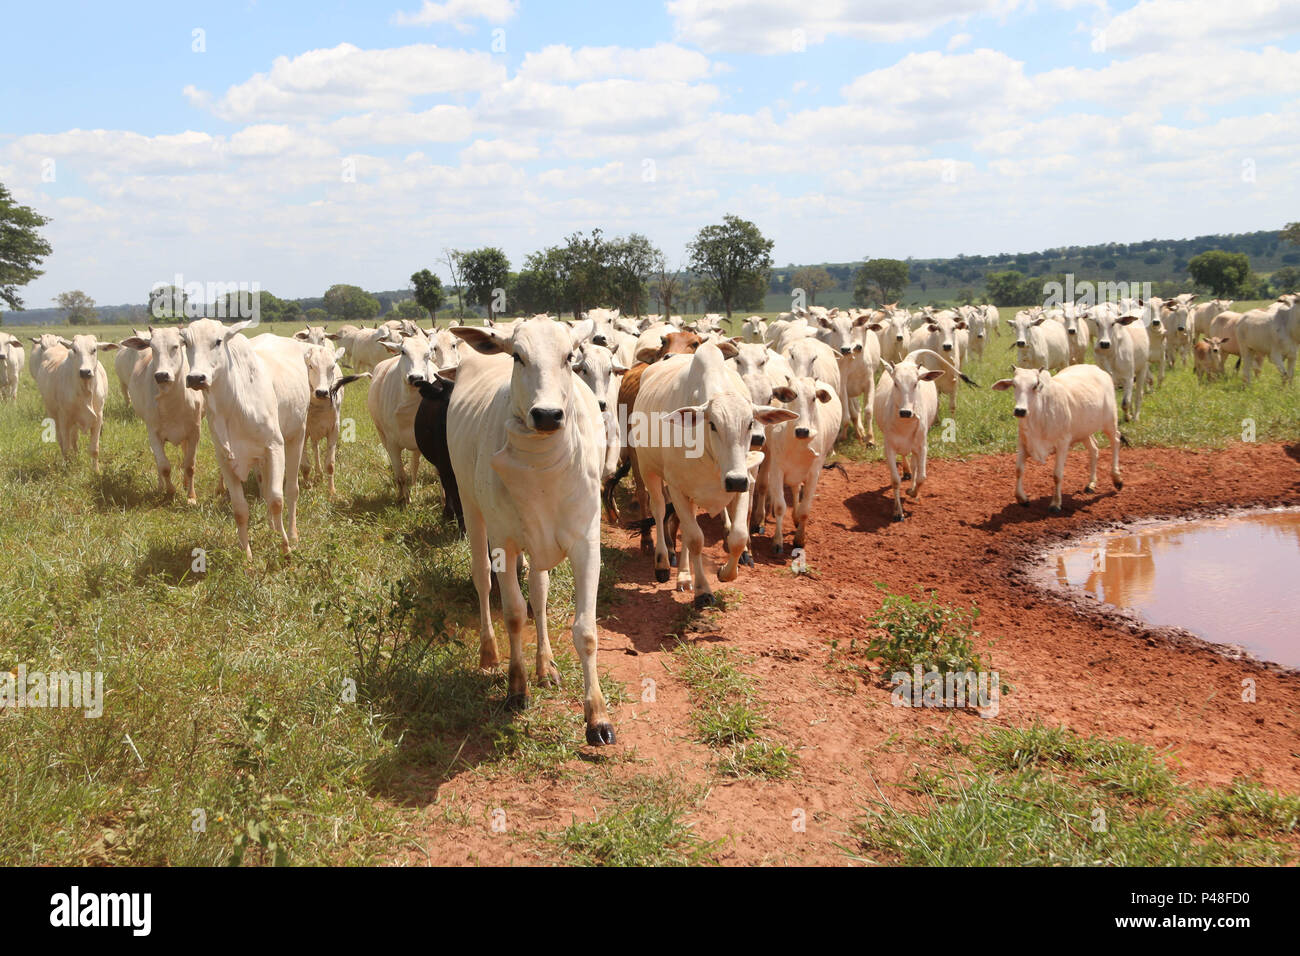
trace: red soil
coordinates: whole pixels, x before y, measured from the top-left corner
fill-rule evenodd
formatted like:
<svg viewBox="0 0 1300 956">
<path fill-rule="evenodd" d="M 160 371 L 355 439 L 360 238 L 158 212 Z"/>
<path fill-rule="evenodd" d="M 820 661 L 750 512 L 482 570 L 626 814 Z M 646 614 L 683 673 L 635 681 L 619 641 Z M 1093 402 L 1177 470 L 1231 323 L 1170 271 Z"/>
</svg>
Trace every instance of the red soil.
<svg viewBox="0 0 1300 956">
<path fill-rule="evenodd" d="M 613 709 L 620 760 L 597 754 L 560 780 L 523 783 L 504 775 L 458 774 L 440 788 L 407 862 L 537 862 L 550 856 L 533 837 L 610 808 L 598 791 L 602 782 L 645 772 L 713 787 L 692 817 L 702 837 L 727 838 L 719 857 L 729 863 L 845 863 L 848 824 L 881 789 L 894 801 L 916 765 L 943 767 L 950 755 L 940 735 L 975 736 L 992 726 L 1065 725 L 1079 733 L 1123 737 L 1165 750 L 1186 782 L 1221 784 L 1243 776 L 1286 791 L 1300 791 L 1300 676 L 1217 653 L 1037 585 L 1030 568 L 1041 549 L 1105 526 L 1154 517 L 1212 513 L 1254 505 L 1300 504 L 1300 446 L 1238 444 L 1224 450 L 1136 448 L 1122 455 L 1125 487 L 1116 493 L 1102 470 L 1097 494 L 1083 494 L 1085 455 L 1077 450 L 1066 469 L 1065 513 L 1049 516 L 1050 466 L 1031 466 L 1025 482 L 1032 504 L 1026 509 L 1013 502 L 1014 459 L 1008 455 L 929 462 L 929 482 L 904 523 L 894 523 L 886 470 L 880 463 L 852 464 L 824 474 L 810 524 L 807 559 L 815 574 L 792 576 L 786 559 L 771 558 L 766 535 L 753 541 L 757 568 L 743 569 L 732 586 L 742 595 L 699 640 L 719 640 L 746 657 L 773 722 L 771 734 L 799 755 L 797 773 L 785 781 L 729 780 L 713 775 L 714 752 L 691 740 L 689 692 L 671 672 L 672 631 L 691 596 L 653 582 L 652 563 L 621 530 L 607 531 L 607 542 L 627 551 L 616 602 L 601 623 L 600 666 L 626 685 L 635 702 Z M 851 642 L 870 639 L 867 621 L 882 602 L 876 581 L 896 590 L 934 589 L 943 603 L 981 607 L 980 630 L 995 642 L 992 663 L 1015 688 L 991 721 L 969 712 L 895 708 L 882 686 L 841 665 Z M 468 824 L 446 823 L 439 806 L 449 799 L 470 813 Z M 710 575 L 721 559 L 718 526 L 706 525 Z M 507 808 L 510 831 L 493 835 L 487 817 L 495 807 Z M 655 703 L 638 700 L 645 676 L 657 682 Z M 1242 702 L 1242 680 L 1256 684 L 1256 703 Z M 806 833 L 790 825 L 797 809 L 806 813 Z M 573 719 L 574 735 L 581 734 L 580 712 Z"/>
</svg>

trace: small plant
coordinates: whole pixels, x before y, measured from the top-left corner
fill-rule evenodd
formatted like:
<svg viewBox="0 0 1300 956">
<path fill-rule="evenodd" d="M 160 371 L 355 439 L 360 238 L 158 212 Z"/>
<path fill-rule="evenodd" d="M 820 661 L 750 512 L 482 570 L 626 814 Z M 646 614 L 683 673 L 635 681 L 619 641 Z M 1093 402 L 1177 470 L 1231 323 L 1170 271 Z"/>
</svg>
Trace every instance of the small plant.
<svg viewBox="0 0 1300 956">
<path fill-rule="evenodd" d="M 919 666 L 923 672 L 987 672 L 992 670 L 991 663 L 984 660 L 976 650 L 976 642 L 981 635 L 976 626 L 980 613 L 978 607 L 952 608 L 939 603 L 933 592 L 920 598 L 890 593 L 882 586 L 885 596 L 883 605 L 870 624 L 884 633 L 871 640 L 866 649 L 867 656 L 877 659 L 886 674 L 902 671 L 910 672 Z M 1009 694 L 1009 686 L 1004 681 L 1001 692 Z"/>
</svg>

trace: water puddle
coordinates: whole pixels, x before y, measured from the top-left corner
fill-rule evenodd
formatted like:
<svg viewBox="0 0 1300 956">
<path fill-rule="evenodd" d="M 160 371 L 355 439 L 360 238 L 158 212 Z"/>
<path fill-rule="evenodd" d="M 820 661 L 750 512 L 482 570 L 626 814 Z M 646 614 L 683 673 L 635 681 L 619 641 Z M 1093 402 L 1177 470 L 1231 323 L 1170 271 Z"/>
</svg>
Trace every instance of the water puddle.
<svg viewBox="0 0 1300 956">
<path fill-rule="evenodd" d="M 1050 559 L 1058 584 L 1082 588 L 1103 602 L 1135 612 L 1150 626 L 1177 626 L 1214 643 L 1239 645 L 1258 658 L 1300 669 L 1300 509 L 1275 509 L 1219 518 L 1158 524 L 1102 534 L 1056 552 Z"/>
</svg>

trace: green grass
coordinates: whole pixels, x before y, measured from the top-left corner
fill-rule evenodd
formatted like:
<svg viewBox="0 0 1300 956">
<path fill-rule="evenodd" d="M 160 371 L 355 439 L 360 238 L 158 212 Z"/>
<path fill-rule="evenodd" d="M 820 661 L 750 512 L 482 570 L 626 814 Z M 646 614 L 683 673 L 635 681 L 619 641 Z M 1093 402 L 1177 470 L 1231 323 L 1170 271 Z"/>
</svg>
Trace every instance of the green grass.
<svg viewBox="0 0 1300 956">
<path fill-rule="evenodd" d="M 728 647 L 696 643 L 683 643 L 673 652 L 679 678 L 689 687 L 692 699 L 691 718 L 695 739 L 718 751 L 717 771 L 725 776 L 783 778 L 792 774 L 796 762 L 794 754 L 787 747 L 765 735 L 772 723 L 758 696 L 753 679 L 741 670 L 746 661 Z"/>
<path fill-rule="evenodd" d="M 901 809 L 882 792 L 854 824 L 852 856 L 863 861 L 953 866 L 1056 865 L 1173 866 L 1295 863 L 1300 857 L 1295 843 L 1300 797 L 1275 794 L 1252 782 L 1238 781 L 1228 788 L 1195 788 L 1178 783 L 1162 754 L 1129 741 L 1079 736 L 1067 729 L 1038 726 L 996 731 L 958 748 L 964 762 L 940 772 L 920 769 L 906 789 L 919 801 L 920 810 Z"/>
<path fill-rule="evenodd" d="M 614 802 L 614 806 L 598 812 L 595 820 L 573 823 L 563 831 L 545 835 L 564 863 L 589 866 L 682 866 L 709 863 L 719 843 L 702 841 L 687 817 L 700 804 L 702 796 L 698 791 L 687 788 L 674 778 L 640 775 L 606 793 Z"/>
<path fill-rule="evenodd" d="M 400 805 L 433 793 L 438 781 L 460 772 L 561 777 L 582 743 L 581 682 L 568 635 L 573 589 L 567 564 L 553 573 L 550 600 L 553 641 L 565 683 L 561 690 L 535 689 L 535 708 L 518 715 L 504 712 L 505 675 L 478 672 L 477 600 L 468 573 L 468 548 L 441 519 L 441 492 L 427 463 L 410 508 L 395 505 L 392 483 L 359 387 L 347 390 L 343 417 L 355 419 L 357 441 L 339 447 L 338 496 L 331 501 L 317 484 L 304 488 L 299 510 L 300 548 L 287 560 L 281 558 L 260 502 L 253 504 L 251 565 L 240 554 L 227 504 L 212 497 L 216 470 L 206 434 L 198 457 L 198 505 L 161 499 L 142 423 L 126 407 L 109 370 L 111 384 L 102 443 L 103 474 L 92 474 L 85 454 L 65 468 L 55 444 L 40 441 L 40 396 L 24 370 L 18 402 L 0 406 L 0 476 L 8 502 L 0 542 L 0 668 L 103 671 L 105 714 L 96 720 L 64 708 L 0 713 L 0 864 L 223 864 L 242 857 L 243 863 L 362 863 L 380 860 L 410 825 Z M 192 570 L 195 548 L 206 551 L 206 573 Z M 621 700 L 622 689 L 605 680 L 606 698 Z"/>
</svg>

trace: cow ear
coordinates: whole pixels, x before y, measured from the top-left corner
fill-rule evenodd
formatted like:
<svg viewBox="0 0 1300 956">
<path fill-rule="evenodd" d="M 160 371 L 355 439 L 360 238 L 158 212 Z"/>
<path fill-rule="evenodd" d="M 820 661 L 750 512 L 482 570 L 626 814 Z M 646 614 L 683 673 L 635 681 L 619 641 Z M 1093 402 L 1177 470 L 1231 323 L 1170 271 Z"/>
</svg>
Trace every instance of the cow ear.
<svg viewBox="0 0 1300 956">
<path fill-rule="evenodd" d="M 400 353 L 403 347 L 401 342 L 395 342 L 387 339 L 379 340 L 379 344 L 391 353 L 396 354 Z"/>
<path fill-rule="evenodd" d="M 755 420 L 764 425 L 776 425 L 784 422 L 797 420 L 799 416 L 796 412 L 789 409 L 763 405 L 755 407 Z"/>
<path fill-rule="evenodd" d="M 622 375 L 626 373 L 629 369 L 621 364 L 621 362 L 615 357 L 611 367 L 614 375 Z"/>
<path fill-rule="evenodd" d="M 787 386 L 778 386 L 772 390 L 772 398 L 784 402 L 789 402 L 793 401 L 797 398 L 797 394 L 795 390 Z"/>
<path fill-rule="evenodd" d="M 680 424 L 684 427 L 690 427 L 707 420 L 707 405 L 702 404 L 697 406 L 684 406 L 664 414 L 661 420 L 666 424 Z"/>
<path fill-rule="evenodd" d="M 100 342 L 96 344 L 97 350 L 108 351 L 117 351 L 121 346 L 117 342 Z"/>
<path fill-rule="evenodd" d="M 73 342 L 63 337 L 59 337 L 57 341 L 62 346 L 68 349 L 73 348 Z"/>
<path fill-rule="evenodd" d="M 138 351 L 150 348 L 151 344 L 150 340 L 138 335 L 134 335 L 122 340 L 121 345 Z"/>
<path fill-rule="evenodd" d="M 1117 319 L 1118 323 L 1122 325 L 1129 325 L 1136 321 L 1140 321 L 1140 316 L 1132 315 L 1128 315 Z"/>
<path fill-rule="evenodd" d="M 655 360 L 658 354 L 658 347 L 645 346 L 637 351 L 634 356 L 635 362 L 646 364 L 652 364 Z"/>
<path fill-rule="evenodd" d="M 471 327 L 453 327 L 448 330 L 458 338 L 464 341 L 481 354 L 488 355 L 503 354 L 513 354 L 510 340 L 505 336 L 490 326 Z"/>
<path fill-rule="evenodd" d="M 955 323 L 955 328 L 960 329 L 967 329 L 967 323 L 963 320 L 962 320 Z"/>
<path fill-rule="evenodd" d="M 342 347 L 339 347 L 334 350 L 334 360 L 337 362 L 344 358 L 346 354 L 346 349 Z"/>
<path fill-rule="evenodd" d="M 833 396 L 833 392 L 824 387 L 816 389 L 815 396 L 820 403 L 828 403 Z"/>
<path fill-rule="evenodd" d="M 446 368 L 436 370 L 436 377 L 449 382 L 455 382 L 459 366 L 451 366 Z"/>
<path fill-rule="evenodd" d="M 918 376 L 922 381 L 933 381 L 939 378 L 945 373 L 946 369 L 927 369 Z"/>
<path fill-rule="evenodd" d="M 595 322 L 591 319 L 585 319 L 569 328 L 570 343 L 572 348 L 577 348 L 592 337 L 595 331 Z"/>
<path fill-rule="evenodd" d="M 739 351 L 737 345 L 738 339 L 725 339 L 716 343 L 725 358 L 732 358 L 738 355 Z"/>
<path fill-rule="evenodd" d="M 335 332 L 329 332 L 325 334 L 325 338 L 336 341 L 341 337 L 339 333 Z"/>
<path fill-rule="evenodd" d="M 997 381 L 990 386 L 992 390 L 1002 391 L 1012 388 L 1014 384 L 1013 379 L 1003 379 Z"/>
<path fill-rule="evenodd" d="M 309 336 L 310 332 L 303 330 L 294 333 L 294 338 L 298 340 L 306 340 Z"/>
</svg>

